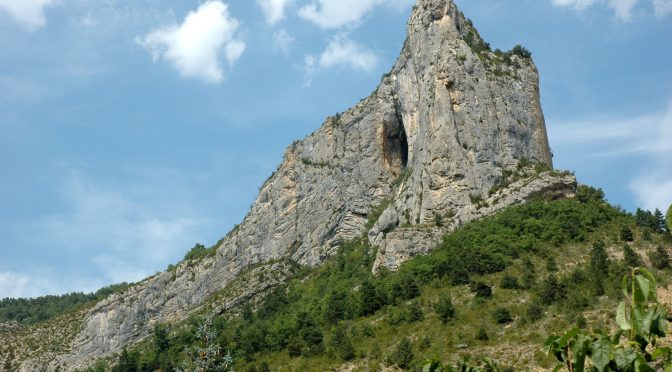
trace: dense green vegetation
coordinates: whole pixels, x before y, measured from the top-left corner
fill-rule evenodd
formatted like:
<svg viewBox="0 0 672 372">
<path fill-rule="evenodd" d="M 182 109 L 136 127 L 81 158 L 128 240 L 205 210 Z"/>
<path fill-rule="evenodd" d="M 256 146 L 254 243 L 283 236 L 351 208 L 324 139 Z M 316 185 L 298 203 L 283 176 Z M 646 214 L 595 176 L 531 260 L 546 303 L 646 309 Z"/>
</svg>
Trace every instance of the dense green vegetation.
<svg viewBox="0 0 672 372">
<path fill-rule="evenodd" d="M 0 323 L 5 322 L 14 321 L 25 324 L 31 324 L 47 320 L 99 300 L 106 297 L 112 293 L 125 289 L 128 285 L 126 282 L 105 287 L 94 293 L 87 294 L 79 292 L 55 296 L 56 295 L 43 296 L 31 299 L 17 298 L 7 298 L 0 300 Z"/>
<path fill-rule="evenodd" d="M 662 347 L 657 344 L 658 339 L 667 336 L 668 315 L 664 307 L 657 300 L 657 290 L 655 277 L 647 270 L 642 268 L 632 268 L 628 274 L 624 275 L 621 286 L 625 299 L 618 304 L 615 314 L 615 321 L 618 327 L 617 331 L 613 333 L 600 329 L 589 330 L 575 327 L 561 335 L 551 335 L 545 342 L 545 349 L 548 354 L 556 357 L 561 363 L 556 369 L 566 367 L 569 371 L 582 372 L 592 365 L 592 370 L 602 371 L 631 371 L 652 372 L 659 370 L 672 371 L 672 352 L 669 347 Z"/>
<path fill-rule="evenodd" d="M 324 370 L 351 361 L 374 367 L 381 363 L 408 368 L 420 367 L 428 359 L 449 359 L 468 344 L 484 345 L 513 340 L 523 343 L 533 342 L 533 350 L 541 350 L 543 336 L 536 333 L 535 322 L 544 322 L 546 311 L 565 315 L 545 325 L 559 331 L 571 324 L 587 324 L 584 312 L 618 300 L 622 295 L 618 290 L 620 279 L 631 263 L 642 263 L 642 258 L 633 248 L 648 232 L 651 243 L 668 241 L 667 233 L 637 225 L 635 217 L 604 202 L 601 190 L 582 187 L 574 200 L 545 201 L 541 200 L 510 208 L 494 216 L 469 224 L 447 236 L 433 253 L 407 261 L 397 272 L 380 271 L 376 276 L 370 273 L 375 252 L 362 239 L 345 243 L 338 254 L 315 270 L 303 270 L 285 286 L 275 288 L 260 302 L 244 304 L 239 315 L 216 316 L 212 322 L 213 342 L 232 353 L 237 371 L 295 370 L 303 369 Z M 199 318 L 194 318 L 159 333 L 139 346 L 110 362 L 118 366 L 132 359 L 134 365 L 119 371 L 169 369 L 181 366 L 190 359 L 187 352 L 199 345 Z M 549 367 L 553 362 L 549 357 L 533 354 L 535 363 Z M 624 225 L 630 229 L 635 242 L 623 243 L 621 235 Z M 610 259 L 607 248 L 623 249 L 623 259 Z M 649 255 L 666 255 L 667 251 L 655 249 Z M 487 365 L 482 356 L 475 364 Z M 522 304 L 514 299 L 526 298 Z"/>
</svg>

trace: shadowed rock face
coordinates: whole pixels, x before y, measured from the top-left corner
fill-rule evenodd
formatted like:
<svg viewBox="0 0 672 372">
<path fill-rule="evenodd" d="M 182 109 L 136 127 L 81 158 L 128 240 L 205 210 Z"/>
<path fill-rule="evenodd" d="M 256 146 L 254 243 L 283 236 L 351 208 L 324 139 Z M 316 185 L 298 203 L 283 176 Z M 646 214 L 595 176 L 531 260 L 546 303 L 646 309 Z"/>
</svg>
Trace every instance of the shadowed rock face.
<svg viewBox="0 0 672 372">
<path fill-rule="evenodd" d="M 72 342 L 71 350 L 68 354 L 36 357 L 22 365 L 24 370 L 61 365 L 70 370 L 88 365 L 98 357 L 107 356 L 147 337 L 154 323 L 179 321 L 195 310 L 214 294 L 227 286 L 235 288 L 215 302 L 216 309 L 222 310 L 234 305 L 237 299 L 254 296 L 289 275 L 283 260 L 311 266 L 319 265 L 337 249 L 340 242 L 367 234 L 371 243 L 380 247 L 375 267 L 396 268 L 400 262 L 416 254 L 429 251 L 441 235 L 465 222 L 542 193 L 560 197 L 572 193 L 576 185 L 573 177 L 546 173 L 534 180 L 513 185 L 488 199 L 488 191 L 501 179 L 503 169 L 515 168 L 522 158 L 552 167 L 552 163 L 539 96 L 537 70 L 530 60 L 512 56 L 510 62 L 501 62 L 491 53 L 475 54 L 466 42 L 475 31 L 450 0 L 418 0 L 408 25 L 408 38 L 394 67 L 370 96 L 338 116 L 328 118 L 321 128 L 288 148 L 278 169 L 261 188 L 259 195 L 242 223 L 222 240 L 215 255 L 194 263 L 181 263 L 174 272 L 161 273 L 99 303 L 86 314 L 81 331 Z M 257 270 L 267 268 L 277 274 L 273 280 L 236 285 L 235 278 L 253 267 Z M 371 230 L 366 228 L 368 214 L 385 199 L 392 201 Z M 487 207 L 478 208 L 472 201 L 476 198 L 487 199 Z M 446 216 L 444 224 L 436 225 L 436 216 Z"/>
</svg>

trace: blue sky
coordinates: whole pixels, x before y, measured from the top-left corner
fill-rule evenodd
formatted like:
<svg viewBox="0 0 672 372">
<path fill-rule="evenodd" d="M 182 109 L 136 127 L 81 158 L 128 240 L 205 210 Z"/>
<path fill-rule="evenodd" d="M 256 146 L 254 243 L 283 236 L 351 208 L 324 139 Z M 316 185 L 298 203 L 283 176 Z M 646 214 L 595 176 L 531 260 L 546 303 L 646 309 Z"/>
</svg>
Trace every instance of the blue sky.
<svg viewBox="0 0 672 372">
<path fill-rule="evenodd" d="M 138 280 L 180 260 L 186 251 L 197 242 L 211 245 L 242 219 L 256 195 L 258 188 L 277 166 L 287 145 L 318 128 L 326 116 L 342 111 L 370 93 L 395 60 L 405 37 L 405 26 L 413 0 L 231 0 L 211 1 L 157 0 L 0 0 L 0 239 L 0 297 L 31 296 L 72 291 L 90 291 L 114 282 Z M 665 207 L 672 202 L 672 25 L 672 0 L 457 0 L 459 5 L 493 47 L 507 50 L 519 42 L 532 51 L 541 75 L 541 94 L 556 168 L 575 170 L 579 181 L 604 188 L 610 201 L 627 209 Z"/>
</svg>

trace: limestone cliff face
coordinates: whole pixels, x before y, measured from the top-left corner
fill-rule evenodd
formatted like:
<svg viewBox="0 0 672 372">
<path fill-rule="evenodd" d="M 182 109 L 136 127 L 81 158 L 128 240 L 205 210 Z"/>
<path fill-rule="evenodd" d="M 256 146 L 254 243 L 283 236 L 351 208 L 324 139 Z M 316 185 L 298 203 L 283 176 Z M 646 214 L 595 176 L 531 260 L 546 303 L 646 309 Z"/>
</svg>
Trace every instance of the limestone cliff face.
<svg viewBox="0 0 672 372">
<path fill-rule="evenodd" d="M 571 195 L 576 185 L 573 177 L 549 172 L 529 177 L 490 196 L 488 191 L 501 180 L 503 170 L 515 168 L 523 159 L 553 167 L 539 100 L 538 75 L 532 61 L 513 55 L 506 61 L 488 52 L 476 54 L 465 40 L 474 40 L 475 31 L 450 0 L 418 0 L 408 25 L 408 36 L 398 61 L 371 96 L 340 115 L 328 118 L 320 129 L 289 147 L 280 166 L 264 185 L 245 220 L 221 241 L 215 255 L 194 263 L 182 262 L 174 272 L 160 273 L 123 292 L 102 301 L 86 313 L 81 330 L 72 342 L 68 353 L 38 357 L 23 363 L 24 370 L 65 368 L 70 370 L 83 367 L 100 357 L 110 355 L 146 337 L 154 323 L 179 321 L 206 303 L 220 310 L 232 306 L 238 299 L 257 295 L 266 288 L 282 281 L 290 273 L 289 262 L 317 266 L 333 253 L 342 241 L 367 235 L 371 243 L 380 247 L 375 267 L 395 268 L 405 259 L 432 249 L 441 235 L 465 222 L 543 193 L 554 196 Z M 372 228 L 367 228 L 367 218 L 385 200 L 388 206 Z M 239 281 L 241 275 L 251 278 L 264 277 L 270 279 Z M 248 275 L 251 271 L 269 275 Z"/>
</svg>

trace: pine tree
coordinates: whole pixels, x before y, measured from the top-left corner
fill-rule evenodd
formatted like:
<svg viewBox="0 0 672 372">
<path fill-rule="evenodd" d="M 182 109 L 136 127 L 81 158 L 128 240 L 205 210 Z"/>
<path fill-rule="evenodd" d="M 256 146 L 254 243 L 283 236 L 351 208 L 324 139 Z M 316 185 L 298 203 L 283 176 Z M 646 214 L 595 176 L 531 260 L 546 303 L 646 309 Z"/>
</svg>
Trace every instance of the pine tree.
<svg viewBox="0 0 672 372">
<path fill-rule="evenodd" d="M 412 343 L 406 336 L 398 343 L 394 350 L 393 354 L 388 357 L 389 361 L 393 364 L 395 364 L 401 368 L 405 369 L 409 368 L 412 361 L 414 357 L 412 347 Z"/>
<path fill-rule="evenodd" d="M 438 302 L 433 305 L 434 309 L 442 323 L 447 323 L 451 319 L 455 317 L 455 309 L 451 298 L 449 294 L 445 294 L 440 296 Z"/>
<path fill-rule="evenodd" d="M 659 232 L 664 233 L 668 231 L 668 227 L 665 218 L 662 213 L 659 209 L 656 209 L 654 213 L 654 217 L 656 222 L 656 230 Z"/>
<path fill-rule="evenodd" d="M 364 316 L 372 314 L 380 308 L 380 305 L 376 295 L 375 287 L 371 281 L 365 281 L 360 287 L 358 294 L 358 312 L 360 316 Z"/>
<path fill-rule="evenodd" d="M 609 260 L 608 255 L 605 249 L 605 245 L 603 241 L 597 241 L 592 246 L 590 252 L 590 262 L 589 271 L 592 277 L 593 284 L 596 295 L 600 295 L 604 294 L 604 285 L 603 287 L 604 278 L 608 275 L 609 265 Z"/>
<path fill-rule="evenodd" d="M 655 250 L 649 256 L 652 264 L 655 268 L 661 270 L 661 269 L 670 268 L 670 258 L 668 253 L 666 249 L 661 246 L 657 246 Z"/>
<path fill-rule="evenodd" d="M 623 260 L 626 265 L 633 268 L 636 267 L 642 266 L 642 262 L 640 256 L 627 244 L 623 244 L 623 251 L 624 255 Z"/>
<path fill-rule="evenodd" d="M 230 353 L 223 354 L 222 349 L 216 341 L 216 333 L 213 329 L 212 325 L 213 315 L 205 316 L 203 321 L 197 328 L 196 337 L 201 343 L 186 352 L 190 359 L 189 364 L 178 370 L 183 372 L 192 371 L 232 371 L 233 360 Z"/>
<path fill-rule="evenodd" d="M 164 353 L 168 350 L 169 346 L 169 340 L 168 329 L 166 325 L 162 324 L 157 324 L 154 328 L 154 339 L 156 351 L 157 355 Z"/>
<path fill-rule="evenodd" d="M 352 360 L 355 356 L 355 351 L 350 340 L 342 326 L 337 326 L 334 331 L 331 338 L 331 347 L 341 360 L 347 361 Z"/>
<path fill-rule="evenodd" d="M 347 297 L 345 293 L 341 291 L 332 291 L 326 298 L 322 312 L 322 318 L 326 323 L 335 324 L 340 320 L 345 319 L 345 305 Z"/>
<path fill-rule="evenodd" d="M 625 225 L 621 228 L 620 235 L 620 239 L 625 242 L 630 242 L 634 241 L 634 237 L 631 229 L 626 225 Z"/>
</svg>

